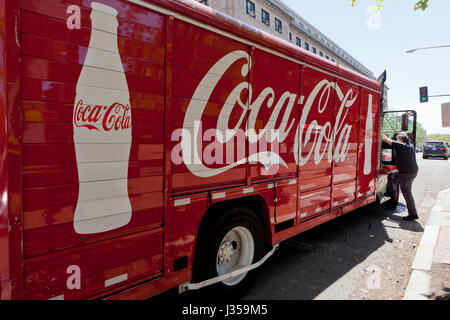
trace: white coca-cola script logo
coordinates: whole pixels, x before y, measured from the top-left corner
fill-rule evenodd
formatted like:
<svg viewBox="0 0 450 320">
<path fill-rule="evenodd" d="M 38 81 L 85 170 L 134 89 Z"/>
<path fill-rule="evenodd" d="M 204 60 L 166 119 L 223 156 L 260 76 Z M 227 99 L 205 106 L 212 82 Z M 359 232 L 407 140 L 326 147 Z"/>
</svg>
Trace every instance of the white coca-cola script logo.
<svg viewBox="0 0 450 320">
<path fill-rule="evenodd" d="M 126 106 L 117 102 L 109 106 L 99 106 L 83 105 L 83 100 L 80 99 L 77 104 L 74 111 L 74 125 L 78 127 L 85 127 L 91 130 L 103 131 L 107 132 L 112 130 L 117 131 L 129 129 L 131 125 L 130 105 Z"/>
<path fill-rule="evenodd" d="M 299 99 L 297 93 L 286 91 L 277 99 L 273 88 L 267 86 L 255 99 L 252 85 L 247 82 L 240 83 L 231 91 L 218 117 L 216 131 L 215 135 L 217 142 L 224 144 L 232 140 L 239 132 L 248 113 L 248 124 L 244 135 L 249 144 L 253 144 L 264 138 L 269 142 L 283 143 L 290 133 L 296 129 L 294 152 L 296 163 L 300 166 L 305 165 L 314 153 L 314 163 L 319 164 L 328 149 L 328 162 L 333 162 L 333 142 L 335 146 L 334 153 L 334 161 L 343 162 L 347 156 L 350 146 L 349 142 L 352 126 L 345 123 L 349 108 L 353 106 L 358 96 L 351 88 L 345 95 L 336 83 L 325 80 L 321 80 L 316 86 L 309 96 L 303 108 L 298 127 L 294 129 L 295 115 L 291 114 L 295 103 L 302 104 L 303 96 Z M 257 162 L 268 168 L 275 164 L 287 167 L 286 163 L 277 152 L 271 151 L 258 152 L 251 149 L 247 159 L 244 155 L 232 163 L 228 163 L 218 168 L 210 168 L 205 166 L 202 161 L 202 136 L 198 131 L 205 110 L 213 92 L 225 73 L 233 64 L 242 59 L 247 60 L 241 70 L 242 77 L 247 77 L 252 65 L 251 59 L 246 51 L 235 51 L 228 54 L 221 59 L 209 70 L 196 89 L 188 106 L 182 130 L 180 147 L 184 164 L 195 175 L 199 177 L 210 177 L 218 175 L 247 162 Z M 329 121 L 320 127 L 316 120 L 308 118 L 313 105 L 317 106 L 319 114 L 324 112 L 328 101 L 333 95 L 333 90 L 340 102 L 340 106 L 336 115 L 334 128 Z M 272 111 L 264 129 L 259 131 L 255 130 L 257 117 L 263 103 Z M 234 128 L 227 127 L 232 113 L 239 118 Z M 302 155 L 302 150 L 312 140 L 313 146 L 307 155 Z M 242 101 L 245 92 L 249 92 L 247 100 Z M 227 128 L 226 136 L 220 132 L 223 128 Z M 280 122 L 282 124 L 275 128 L 275 124 Z M 282 122 L 277 120 L 282 116 Z"/>
<path fill-rule="evenodd" d="M 354 104 L 358 96 L 354 94 L 351 88 L 345 95 L 336 83 L 325 80 L 321 80 L 312 91 L 303 108 L 300 121 L 295 140 L 295 150 L 299 151 L 294 153 L 296 163 L 300 166 L 304 166 L 310 159 L 314 152 L 314 162 L 317 166 L 321 161 L 328 150 L 328 162 L 331 163 L 333 159 L 333 141 L 335 141 L 334 161 L 341 162 L 345 161 L 350 146 L 349 142 L 352 126 L 344 123 L 350 107 Z M 317 111 L 320 115 L 325 111 L 329 98 L 332 96 L 333 88 L 336 92 L 336 96 L 340 102 L 340 106 L 335 119 L 335 124 L 333 130 L 330 121 L 319 127 L 317 120 L 312 119 L 308 119 L 309 114 L 314 103 L 318 98 L 317 107 Z M 310 142 L 313 135 L 314 137 L 313 145 L 307 155 L 303 157 L 303 148 Z M 316 130 L 315 135 L 311 134 Z M 325 147 L 322 146 L 325 141 Z"/>
</svg>

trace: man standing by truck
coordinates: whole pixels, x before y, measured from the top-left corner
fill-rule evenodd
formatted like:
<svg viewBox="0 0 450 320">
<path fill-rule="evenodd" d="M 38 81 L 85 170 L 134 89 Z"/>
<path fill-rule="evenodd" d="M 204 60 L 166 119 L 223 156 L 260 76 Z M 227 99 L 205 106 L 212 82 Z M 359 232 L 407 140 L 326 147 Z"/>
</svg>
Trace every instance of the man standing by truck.
<svg viewBox="0 0 450 320">
<path fill-rule="evenodd" d="M 391 145 L 396 152 L 397 160 L 397 167 L 398 173 L 396 173 L 398 184 L 399 182 L 401 191 L 406 201 L 408 212 L 408 216 L 403 218 L 405 220 L 415 220 L 419 219 L 415 205 L 415 203 L 412 192 L 412 184 L 418 173 L 418 168 L 414 146 L 407 134 L 402 132 L 397 135 L 395 142 L 383 134 L 382 137 L 383 142 Z"/>
</svg>

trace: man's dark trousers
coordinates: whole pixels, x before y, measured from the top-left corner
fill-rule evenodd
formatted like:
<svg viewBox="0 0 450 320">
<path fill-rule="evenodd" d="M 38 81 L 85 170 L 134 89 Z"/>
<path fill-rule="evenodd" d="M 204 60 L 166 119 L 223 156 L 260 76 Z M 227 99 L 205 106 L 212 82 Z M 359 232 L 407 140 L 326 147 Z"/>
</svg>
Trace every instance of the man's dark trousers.
<svg viewBox="0 0 450 320">
<path fill-rule="evenodd" d="M 393 170 L 388 175 L 388 192 L 391 197 L 396 197 L 397 183 L 400 184 L 400 189 L 405 199 L 407 205 L 409 216 L 413 217 L 417 217 L 417 211 L 415 205 L 415 203 L 412 192 L 412 184 L 418 173 L 402 173 L 397 170 Z"/>
<path fill-rule="evenodd" d="M 417 172 L 413 173 L 405 173 L 399 172 L 398 175 L 398 179 L 400 186 L 401 191 L 406 201 L 407 206 L 409 215 L 411 217 L 418 217 L 416 208 L 415 203 L 412 192 L 412 184 L 418 173 Z"/>
</svg>

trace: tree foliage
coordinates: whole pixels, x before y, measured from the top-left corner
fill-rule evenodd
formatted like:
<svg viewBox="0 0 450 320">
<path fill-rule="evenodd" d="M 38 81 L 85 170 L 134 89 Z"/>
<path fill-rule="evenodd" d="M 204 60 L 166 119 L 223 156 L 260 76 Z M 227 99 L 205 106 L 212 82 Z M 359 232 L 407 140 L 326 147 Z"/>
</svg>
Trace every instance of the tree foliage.
<svg viewBox="0 0 450 320">
<path fill-rule="evenodd" d="M 421 123 L 417 122 L 416 133 L 416 146 L 421 146 L 426 142 L 427 138 L 427 134 L 426 130 L 422 127 Z"/>
<path fill-rule="evenodd" d="M 383 123 L 382 132 L 390 138 L 394 138 L 394 134 L 398 133 L 402 131 L 402 127 L 401 120 L 402 119 L 401 115 L 395 114 L 389 114 L 389 113 L 384 116 Z M 428 139 L 426 130 L 422 127 L 421 123 L 417 122 L 416 129 L 416 146 L 420 146 L 424 144 Z M 408 129 L 409 127 L 408 132 L 412 133 L 413 129 L 413 122 L 410 117 Z"/>
<path fill-rule="evenodd" d="M 416 2 L 414 6 L 414 10 L 425 10 L 428 8 L 428 4 L 429 0 L 415 0 Z M 381 10 L 384 6 L 384 0 L 376 0 L 377 4 L 377 10 Z M 354 6 L 358 5 L 358 0 L 351 0 L 351 5 Z M 393 0 L 392 0 L 390 1 L 395 1 Z"/>
<path fill-rule="evenodd" d="M 450 142 L 450 134 L 432 134 L 427 136 L 427 141 L 431 142 L 432 141 L 437 141 Z"/>
</svg>

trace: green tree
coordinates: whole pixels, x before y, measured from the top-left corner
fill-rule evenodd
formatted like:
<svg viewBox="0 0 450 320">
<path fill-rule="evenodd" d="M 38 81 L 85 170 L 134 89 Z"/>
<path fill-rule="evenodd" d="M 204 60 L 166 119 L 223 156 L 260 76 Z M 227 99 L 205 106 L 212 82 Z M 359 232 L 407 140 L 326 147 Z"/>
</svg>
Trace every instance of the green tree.
<svg viewBox="0 0 450 320">
<path fill-rule="evenodd" d="M 389 137 L 393 138 L 394 134 L 398 133 L 402 131 L 401 119 L 402 119 L 401 115 L 395 114 L 391 114 L 387 113 L 384 117 L 382 132 Z M 416 146 L 420 146 L 424 144 L 427 140 L 427 135 L 426 130 L 422 127 L 421 123 L 417 122 L 416 129 Z M 410 117 L 408 129 L 409 128 L 408 132 L 412 133 L 413 129 L 413 122 Z"/>
<path fill-rule="evenodd" d="M 427 140 L 428 142 L 437 141 L 450 142 L 450 134 L 432 134 L 427 136 Z"/>
<path fill-rule="evenodd" d="M 421 123 L 417 122 L 416 131 L 416 146 L 421 146 L 425 143 L 427 139 L 427 135 L 426 130 L 422 127 Z"/>
<path fill-rule="evenodd" d="M 429 0 L 416 0 L 416 2 L 414 6 L 414 10 L 423 10 L 423 11 L 428 8 L 428 4 Z M 380 10 L 384 7 L 384 0 L 376 0 L 377 4 L 377 9 Z M 351 5 L 354 6 L 358 5 L 358 0 L 351 0 Z M 390 0 L 393 1 L 395 0 Z"/>
</svg>

